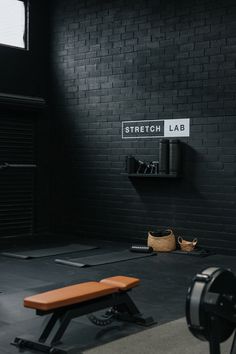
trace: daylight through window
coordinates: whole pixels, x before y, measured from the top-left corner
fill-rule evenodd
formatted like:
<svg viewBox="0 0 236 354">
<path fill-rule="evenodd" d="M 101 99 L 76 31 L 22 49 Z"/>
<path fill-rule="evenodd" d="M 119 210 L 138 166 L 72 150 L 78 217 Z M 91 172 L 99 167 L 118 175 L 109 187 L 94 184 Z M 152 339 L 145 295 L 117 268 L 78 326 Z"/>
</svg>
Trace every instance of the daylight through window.
<svg viewBox="0 0 236 354">
<path fill-rule="evenodd" d="M 26 23 L 26 19 L 25 2 L 18 0 L 0 0 L 0 44 L 2 44 L 22 48 L 26 48 L 26 40 L 25 35 Z"/>
</svg>

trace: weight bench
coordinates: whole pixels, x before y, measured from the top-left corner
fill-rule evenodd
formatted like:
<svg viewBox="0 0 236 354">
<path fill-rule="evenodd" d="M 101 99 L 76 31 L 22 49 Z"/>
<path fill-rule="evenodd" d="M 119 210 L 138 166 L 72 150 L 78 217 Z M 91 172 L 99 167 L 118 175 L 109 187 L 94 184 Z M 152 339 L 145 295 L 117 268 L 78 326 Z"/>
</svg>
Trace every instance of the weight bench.
<svg viewBox="0 0 236 354">
<path fill-rule="evenodd" d="M 128 293 L 131 289 L 139 284 L 140 280 L 137 278 L 122 276 L 109 277 L 98 282 L 94 281 L 77 284 L 34 295 L 24 299 L 24 306 L 36 310 L 37 315 L 42 316 L 52 314 L 38 340 L 30 340 L 18 337 L 15 338 L 12 344 L 20 348 L 29 348 L 52 354 L 69 354 L 68 350 L 63 349 L 58 347 L 61 339 L 71 320 L 74 318 L 92 313 L 110 307 L 110 314 L 114 319 L 133 322 L 145 326 L 149 326 L 155 323 L 152 317 L 144 318 L 130 297 Z M 96 320 L 94 316 L 92 322 L 96 324 L 102 325 L 103 321 Z"/>
</svg>

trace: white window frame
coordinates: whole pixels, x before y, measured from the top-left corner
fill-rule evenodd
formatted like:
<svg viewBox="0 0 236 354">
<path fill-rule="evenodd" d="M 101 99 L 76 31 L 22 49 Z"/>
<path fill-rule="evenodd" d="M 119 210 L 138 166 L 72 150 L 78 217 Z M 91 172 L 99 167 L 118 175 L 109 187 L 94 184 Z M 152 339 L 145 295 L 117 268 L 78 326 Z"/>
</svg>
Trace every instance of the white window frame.
<svg viewBox="0 0 236 354">
<path fill-rule="evenodd" d="M 29 50 L 29 0 L 15 0 L 24 3 L 25 13 L 25 22 L 24 39 L 24 47 L 19 46 L 0 42 L 0 46 L 5 47 L 7 47 L 22 50 Z"/>
</svg>

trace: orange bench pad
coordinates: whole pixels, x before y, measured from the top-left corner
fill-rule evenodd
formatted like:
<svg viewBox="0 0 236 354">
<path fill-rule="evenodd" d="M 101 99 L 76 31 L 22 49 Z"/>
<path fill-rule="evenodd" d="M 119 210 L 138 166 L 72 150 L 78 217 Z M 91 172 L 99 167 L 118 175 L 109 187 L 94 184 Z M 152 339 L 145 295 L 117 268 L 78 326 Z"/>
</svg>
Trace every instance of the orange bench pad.
<svg viewBox="0 0 236 354">
<path fill-rule="evenodd" d="M 122 276 L 113 276 L 115 277 L 106 278 L 101 280 L 100 283 L 110 285 L 117 287 L 121 290 L 125 291 L 132 288 L 136 286 L 140 283 L 140 279 L 132 277 Z"/>
<path fill-rule="evenodd" d="M 114 293 L 119 291 L 118 287 L 114 285 L 111 285 L 99 282 L 88 282 L 70 286 L 69 286 L 38 294 L 28 297 L 24 299 L 24 307 L 30 308 L 38 310 L 47 311 L 71 305 L 79 303 L 97 298 Z"/>
</svg>

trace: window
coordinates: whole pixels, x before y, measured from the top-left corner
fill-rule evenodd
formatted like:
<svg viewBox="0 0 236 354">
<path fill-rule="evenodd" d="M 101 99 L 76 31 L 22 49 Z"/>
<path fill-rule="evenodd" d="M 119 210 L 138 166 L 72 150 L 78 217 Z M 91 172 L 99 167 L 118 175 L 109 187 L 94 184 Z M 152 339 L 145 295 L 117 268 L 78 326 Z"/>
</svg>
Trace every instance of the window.
<svg viewBox="0 0 236 354">
<path fill-rule="evenodd" d="M 20 0 L 0 0 L 0 44 L 1 44 L 27 49 L 27 10 L 26 1 Z"/>
</svg>

